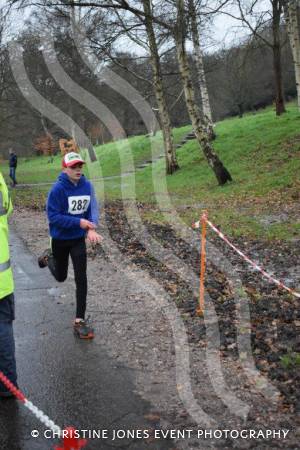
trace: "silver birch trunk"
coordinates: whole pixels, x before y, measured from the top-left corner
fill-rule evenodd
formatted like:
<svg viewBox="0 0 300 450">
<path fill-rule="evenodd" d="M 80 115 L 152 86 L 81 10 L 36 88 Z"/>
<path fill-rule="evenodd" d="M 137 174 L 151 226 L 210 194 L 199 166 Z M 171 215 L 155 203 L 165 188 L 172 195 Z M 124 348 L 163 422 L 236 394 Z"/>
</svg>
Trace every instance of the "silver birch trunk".
<svg viewBox="0 0 300 450">
<path fill-rule="evenodd" d="M 150 59 L 152 68 L 155 94 L 162 131 L 164 142 L 166 165 L 166 174 L 173 174 L 179 167 L 176 156 L 175 148 L 173 139 L 171 123 L 164 92 L 159 55 L 154 30 L 153 25 L 150 17 L 152 12 L 151 7 L 150 0 L 142 0 L 145 14 L 145 23 L 148 39 L 150 51 Z"/>
<path fill-rule="evenodd" d="M 193 51 L 195 64 L 197 71 L 198 77 L 199 89 L 202 105 L 202 110 L 204 119 L 207 123 L 208 131 L 212 138 L 216 137 L 215 136 L 213 128 L 212 115 L 207 86 L 205 73 L 203 59 L 203 55 L 200 44 L 200 34 L 198 29 L 198 25 L 194 0 L 189 0 L 189 12 L 191 20 L 191 30 L 193 46 L 194 52 Z"/>
<path fill-rule="evenodd" d="M 287 27 L 293 58 L 295 74 L 297 93 L 298 108 L 300 112 L 300 0 L 289 0 L 285 8 L 285 15 Z"/>
<path fill-rule="evenodd" d="M 214 172 L 219 184 L 223 185 L 232 179 L 230 174 L 214 151 L 212 143 L 205 126 L 201 121 L 201 117 L 200 112 L 195 101 L 195 97 L 194 88 L 192 82 L 191 71 L 188 62 L 185 46 L 185 33 L 186 29 L 184 11 L 184 0 L 177 0 L 177 22 L 174 33 L 179 68 L 183 84 L 187 109 L 189 114 L 192 125 L 197 139 L 210 166 Z"/>
</svg>

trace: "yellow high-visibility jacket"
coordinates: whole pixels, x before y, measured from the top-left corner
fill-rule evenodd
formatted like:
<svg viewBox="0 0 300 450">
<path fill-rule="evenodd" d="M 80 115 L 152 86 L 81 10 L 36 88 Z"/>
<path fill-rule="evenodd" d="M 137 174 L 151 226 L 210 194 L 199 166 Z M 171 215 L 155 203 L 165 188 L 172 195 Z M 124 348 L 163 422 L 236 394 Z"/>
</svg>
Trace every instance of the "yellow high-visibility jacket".
<svg viewBox="0 0 300 450">
<path fill-rule="evenodd" d="M 10 263 L 9 246 L 8 216 L 12 213 L 12 205 L 8 190 L 1 172 L 0 173 L 0 300 L 10 294 L 14 292 L 14 284 L 12 271 Z"/>
</svg>

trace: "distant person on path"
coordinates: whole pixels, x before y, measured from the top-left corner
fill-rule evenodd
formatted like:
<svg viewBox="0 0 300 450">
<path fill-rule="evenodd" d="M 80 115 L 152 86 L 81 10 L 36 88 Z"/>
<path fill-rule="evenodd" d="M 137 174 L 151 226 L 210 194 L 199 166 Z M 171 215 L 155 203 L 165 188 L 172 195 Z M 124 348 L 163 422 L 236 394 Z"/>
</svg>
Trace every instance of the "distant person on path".
<svg viewBox="0 0 300 450">
<path fill-rule="evenodd" d="M 9 232 L 8 227 L 8 217 L 12 211 L 12 205 L 8 191 L 2 174 L 0 171 L 0 369 L 15 386 L 17 386 L 17 379 L 15 355 L 15 346 L 13 332 L 14 308 L 14 283 L 10 260 L 8 236 Z M 0 397 L 14 397 L 1 382 L 0 381 Z"/>
<path fill-rule="evenodd" d="M 16 178 L 17 160 L 17 156 L 11 148 L 9 151 L 9 166 L 10 172 L 9 170 L 9 175 L 12 181 L 12 187 L 15 187 L 17 183 Z"/>
<path fill-rule="evenodd" d="M 47 266 L 57 281 L 62 282 L 66 280 L 68 271 L 69 254 L 71 257 L 75 274 L 76 294 L 76 315 L 74 323 L 74 332 L 79 338 L 90 339 L 94 337 L 94 332 L 85 319 L 87 291 L 87 255 L 85 238 L 95 244 L 100 243 L 103 239 L 95 230 L 98 224 L 99 216 L 99 210 L 93 186 L 82 174 L 82 169 L 85 162 L 78 153 L 70 152 L 64 156 L 62 162 L 63 170 L 49 193 L 47 203 L 47 211 L 51 240 L 51 250 L 46 250 L 38 260 L 40 268 Z"/>
</svg>

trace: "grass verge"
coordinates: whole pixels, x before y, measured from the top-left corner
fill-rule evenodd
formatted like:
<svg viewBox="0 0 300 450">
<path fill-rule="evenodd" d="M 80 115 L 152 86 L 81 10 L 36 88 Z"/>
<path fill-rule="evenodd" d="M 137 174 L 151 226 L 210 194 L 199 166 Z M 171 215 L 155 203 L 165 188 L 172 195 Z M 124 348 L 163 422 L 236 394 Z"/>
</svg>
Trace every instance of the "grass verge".
<svg viewBox="0 0 300 450">
<path fill-rule="evenodd" d="M 245 236 L 249 238 L 278 239 L 298 239 L 300 232 L 299 220 L 300 116 L 295 103 L 290 103 L 285 114 L 277 118 L 272 108 L 253 114 L 248 114 L 243 118 L 231 118 L 218 123 L 216 127 L 217 138 L 214 142 L 214 148 L 231 174 L 234 181 L 222 187 L 218 186 L 215 176 L 208 165 L 196 140 L 188 141 L 177 153 L 180 170 L 170 176 L 165 176 L 165 162 L 163 158 L 135 173 L 125 175 L 140 164 L 151 159 L 152 153 L 157 156 L 163 149 L 161 133 L 152 138 L 144 136 L 136 136 L 123 141 L 113 142 L 95 148 L 99 162 L 88 164 L 85 170 L 86 174 L 99 179 L 95 184 L 99 197 L 108 201 L 123 199 L 130 199 L 147 204 L 142 213 L 145 219 L 155 222 L 164 223 L 168 221 L 168 214 L 175 208 L 180 218 L 189 224 L 198 218 L 203 209 L 208 209 L 211 220 L 221 227 L 229 236 Z M 51 165 L 46 157 L 21 158 L 17 173 L 19 182 L 30 183 L 53 182 L 60 170 L 61 158 L 58 154 Z M 44 185 L 25 190 L 19 189 L 12 191 L 15 203 L 38 207 L 43 204 L 49 187 Z M 177 144 L 191 129 L 190 126 L 174 129 L 174 139 Z"/>
</svg>

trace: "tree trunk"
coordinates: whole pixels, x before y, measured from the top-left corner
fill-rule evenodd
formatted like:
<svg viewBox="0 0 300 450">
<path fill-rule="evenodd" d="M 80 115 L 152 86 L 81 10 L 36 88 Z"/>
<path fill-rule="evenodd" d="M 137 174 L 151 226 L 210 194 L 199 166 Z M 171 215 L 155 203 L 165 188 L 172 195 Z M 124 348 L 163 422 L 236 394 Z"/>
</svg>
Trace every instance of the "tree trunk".
<svg viewBox="0 0 300 450">
<path fill-rule="evenodd" d="M 171 174 L 178 170 L 179 166 L 177 162 L 175 149 L 173 139 L 171 124 L 170 118 L 164 93 L 159 55 L 152 22 L 151 21 L 151 9 L 150 0 L 143 0 L 143 6 L 145 14 L 145 22 L 150 51 L 150 58 L 153 74 L 155 95 L 158 107 L 164 142 L 166 165 L 166 173 Z"/>
<path fill-rule="evenodd" d="M 41 113 L 40 117 L 42 126 L 44 131 L 46 135 L 49 139 L 50 146 L 49 150 L 49 154 L 50 160 L 47 162 L 53 163 L 54 158 L 54 145 L 52 148 L 52 143 L 53 145 L 54 141 L 53 137 L 47 126 L 43 115 Z"/>
<path fill-rule="evenodd" d="M 281 55 L 280 30 L 280 20 L 282 8 L 282 2 L 277 0 L 272 0 L 273 14 L 273 21 L 272 25 L 273 31 L 273 63 L 274 71 L 275 93 L 276 115 L 280 115 L 285 112 L 285 104 L 284 99 L 282 78 Z"/>
<path fill-rule="evenodd" d="M 285 16 L 287 27 L 293 58 L 295 73 L 296 84 L 297 92 L 298 108 L 300 112 L 300 0 L 290 0 L 285 7 Z"/>
<path fill-rule="evenodd" d="M 203 117 L 207 127 L 208 133 L 212 140 L 216 138 L 213 127 L 211 108 L 209 98 L 204 68 L 203 58 L 202 51 L 200 45 L 200 39 L 197 20 L 196 11 L 194 0 L 189 0 L 189 12 L 191 20 L 191 26 L 192 38 L 194 50 L 194 59 L 197 71 L 198 77 L 199 89 L 202 103 L 202 107 Z"/>
<path fill-rule="evenodd" d="M 214 151 L 212 144 L 205 127 L 201 122 L 200 112 L 196 104 L 194 90 L 192 82 L 191 73 L 185 48 L 185 29 L 186 31 L 184 16 L 184 4 L 183 0 L 177 0 L 177 23 L 174 32 L 178 62 L 184 89 L 187 108 L 194 131 L 197 139 L 209 164 L 214 172 L 219 184 L 223 185 L 228 181 L 232 180 L 231 175 L 225 167 Z"/>
</svg>

